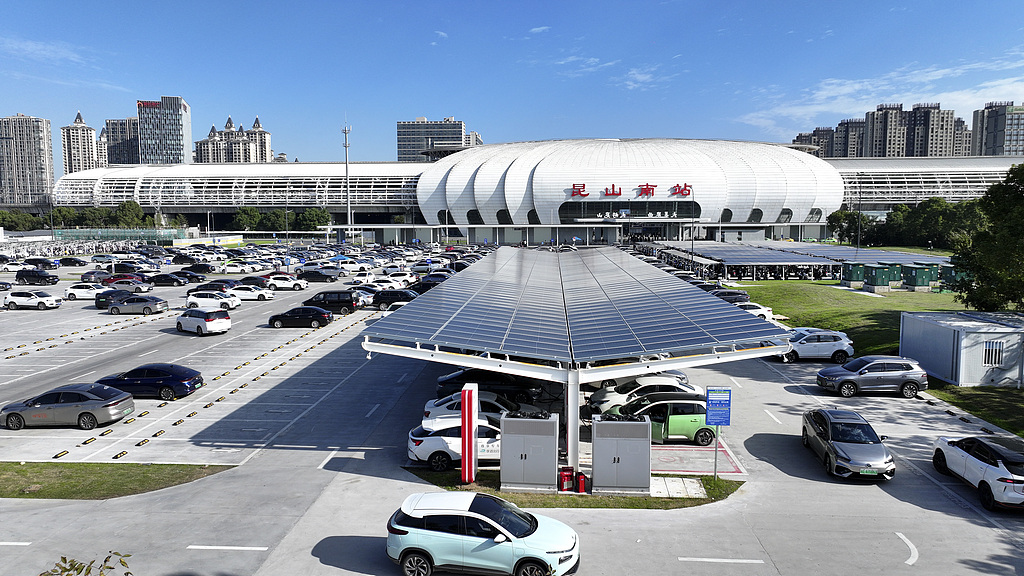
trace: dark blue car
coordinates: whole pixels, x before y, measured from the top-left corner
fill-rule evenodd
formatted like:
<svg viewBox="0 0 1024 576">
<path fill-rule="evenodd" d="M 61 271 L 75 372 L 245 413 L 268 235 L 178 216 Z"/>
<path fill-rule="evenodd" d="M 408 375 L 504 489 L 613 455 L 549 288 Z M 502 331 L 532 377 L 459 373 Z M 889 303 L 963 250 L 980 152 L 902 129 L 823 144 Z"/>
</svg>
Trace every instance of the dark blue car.
<svg viewBox="0 0 1024 576">
<path fill-rule="evenodd" d="M 166 401 L 186 396 L 203 386 L 203 377 L 199 371 L 181 365 L 161 363 L 143 365 L 126 372 L 105 377 L 96 382 L 131 393 L 135 396 L 154 396 Z"/>
</svg>

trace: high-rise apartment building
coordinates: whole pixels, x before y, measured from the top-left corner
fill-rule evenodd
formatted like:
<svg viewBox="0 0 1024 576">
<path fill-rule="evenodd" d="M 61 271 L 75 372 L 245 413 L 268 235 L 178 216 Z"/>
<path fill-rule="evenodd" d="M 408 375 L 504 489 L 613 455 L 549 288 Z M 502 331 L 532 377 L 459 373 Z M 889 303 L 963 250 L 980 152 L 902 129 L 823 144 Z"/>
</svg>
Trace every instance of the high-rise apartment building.
<svg viewBox="0 0 1024 576">
<path fill-rule="evenodd" d="M 139 121 L 137 117 L 123 119 L 108 119 L 105 123 L 105 129 L 107 144 L 107 160 L 109 165 L 140 164 L 139 147 Z"/>
<path fill-rule="evenodd" d="M 933 156 L 949 157 L 954 155 L 954 110 L 940 110 L 940 104 L 935 103 L 915 104 L 910 112 L 906 113 L 906 156 L 912 157 Z"/>
<path fill-rule="evenodd" d="M 419 117 L 414 121 L 397 121 L 397 158 L 399 162 L 428 162 L 431 158 L 424 153 L 430 151 L 435 151 L 434 158 L 446 151 L 456 151 L 466 147 L 483 144 L 483 140 L 477 132 L 467 132 L 464 121 L 456 121 L 453 116 L 445 118 L 441 121 L 429 121 L 424 117 Z"/>
<path fill-rule="evenodd" d="M 61 138 L 64 174 L 68 174 L 97 167 L 97 146 L 95 129 L 84 123 L 80 110 L 72 124 L 61 128 Z"/>
<path fill-rule="evenodd" d="M 137 101 L 139 129 L 139 159 L 141 164 L 179 164 L 192 163 L 191 117 L 190 106 L 180 97 L 172 97 L 162 96 L 160 101 Z"/>
<path fill-rule="evenodd" d="M 835 132 L 831 127 L 818 127 L 813 132 L 805 133 L 801 133 L 793 140 L 793 144 L 798 144 L 815 147 L 808 152 L 820 158 L 833 157 L 833 151 Z"/>
<path fill-rule="evenodd" d="M 903 111 L 903 104 L 879 104 L 875 111 L 865 113 L 865 139 L 864 156 L 873 157 L 901 157 L 906 155 L 907 127 L 907 112 Z"/>
<path fill-rule="evenodd" d="M 252 129 L 246 131 L 240 124 L 236 129 L 232 120 L 229 116 L 223 131 L 218 131 L 212 126 L 207 139 L 196 142 L 195 155 L 195 163 L 259 163 L 272 161 L 273 155 L 270 146 L 270 133 L 263 129 L 257 116 Z"/>
<path fill-rule="evenodd" d="M 106 128 L 102 128 L 96 142 L 96 167 L 104 167 L 108 166 L 108 143 L 106 133 Z"/>
<path fill-rule="evenodd" d="M 0 204 L 15 206 L 37 205 L 46 203 L 54 185 L 53 157 L 50 120 L 17 114 L 16 116 L 0 118 Z"/>
<path fill-rule="evenodd" d="M 1024 106 L 1015 106 L 1013 101 L 988 102 L 985 108 L 974 112 L 974 121 L 972 133 L 972 155 L 981 156 L 1024 155 Z"/>
<path fill-rule="evenodd" d="M 865 119 L 846 119 L 839 122 L 835 131 L 833 142 L 833 157 L 860 157 L 864 155 L 865 124 Z"/>
</svg>

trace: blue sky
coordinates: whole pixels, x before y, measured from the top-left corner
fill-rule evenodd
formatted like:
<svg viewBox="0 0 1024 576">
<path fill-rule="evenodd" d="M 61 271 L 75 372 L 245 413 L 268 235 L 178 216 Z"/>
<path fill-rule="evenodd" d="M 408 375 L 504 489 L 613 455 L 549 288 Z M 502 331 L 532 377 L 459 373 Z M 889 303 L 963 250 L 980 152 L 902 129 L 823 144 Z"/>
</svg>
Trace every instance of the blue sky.
<svg viewBox="0 0 1024 576">
<path fill-rule="evenodd" d="M 393 161 L 396 156 L 395 121 L 455 116 L 481 135 L 486 143 L 585 137 L 670 137 L 789 142 L 797 133 L 858 116 L 881 103 L 939 102 L 970 123 L 972 111 L 993 100 L 1024 101 L 1024 22 L 1019 1 L 962 2 L 696 1 L 643 1 L 307 2 L 68 2 L 15 0 L 5 5 L 0 23 L 0 116 L 22 113 L 51 119 L 59 159 L 59 127 L 70 124 L 79 110 L 88 124 L 99 129 L 107 118 L 135 116 L 135 100 L 181 95 L 192 107 L 193 141 L 204 138 L 212 125 L 222 128 L 228 116 L 248 129 L 256 115 L 272 136 L 273 149 L 305 162 L 343 160 L 341 126 L 352 124 L 350 158 L 355 161 Z"/>
</svg>

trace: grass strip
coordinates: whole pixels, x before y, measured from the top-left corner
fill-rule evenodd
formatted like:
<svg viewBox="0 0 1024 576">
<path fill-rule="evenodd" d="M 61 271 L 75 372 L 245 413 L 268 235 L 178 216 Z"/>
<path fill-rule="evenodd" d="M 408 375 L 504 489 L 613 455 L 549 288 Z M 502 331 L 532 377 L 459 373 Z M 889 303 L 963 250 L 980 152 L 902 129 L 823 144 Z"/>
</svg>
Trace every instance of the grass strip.
<svg viewBox="0 0 1024 576">
<path fill-rule="evenodd" d="M 98 463 L 0 462 L 0 498 L 74 499 L 83 500 L 98 500 L 148 492 L 193 481 L 229 469 L 234 466 L 115 463 Z"/>
<path fill-rule="evenodd" d="M 461 484 L 460 470 L 437 472 L 422 468 L 405 468 L 410 472 L 423 480 L 447 491 L 466 491 L 488 493 L 510 501 L 523 508 L 603 508 L 626 509 L 656 509 L 661 510 L 693 507 L 725 499 L 739 488 L 744 482 L 720 478 L 716 479 L 710 476 L 698 476 L 707 493 L 708 498 L 671 498 L 644 496 L 588 495 L 565 492 L 551 494 L 506 492 L 500 491 L 500 473 L 496 470 L 479 470 L 476 482 L 466 485 Z"/>
<path fill-rule="evenodd" d="M 932 379 L 927 392 L 946 402 L 947 402 L 976 417 L 991 423 L 1019 436 L 1024 436 L 1024 390 L 1012 388 L 979 386 L 975 387 L 959 387 L 947 384 L 933 385 L 936 380 Z"/>
</svg>

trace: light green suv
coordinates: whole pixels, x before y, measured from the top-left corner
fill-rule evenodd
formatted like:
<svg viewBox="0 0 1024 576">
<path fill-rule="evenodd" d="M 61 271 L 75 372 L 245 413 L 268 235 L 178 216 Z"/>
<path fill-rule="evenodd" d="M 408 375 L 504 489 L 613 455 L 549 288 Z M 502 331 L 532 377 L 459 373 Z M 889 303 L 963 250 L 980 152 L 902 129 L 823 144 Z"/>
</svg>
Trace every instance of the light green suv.
<svg viewBox="0 0 1024 576">
<path fill-rule="evenodd" d="M 659 443 L 674 440 L 691 440 L 700 446 L 707 446 L 715 440 L 714 428 L 706 424 L 706 399 L 704 395 L 698 394 L 667 392 L 660 392 L 642 396 L 621 406 L 609 409 L 606 414 L 619 414 L 631 416 L 649 416 L 652 428 L 652 442 Z"/>
</svg>

